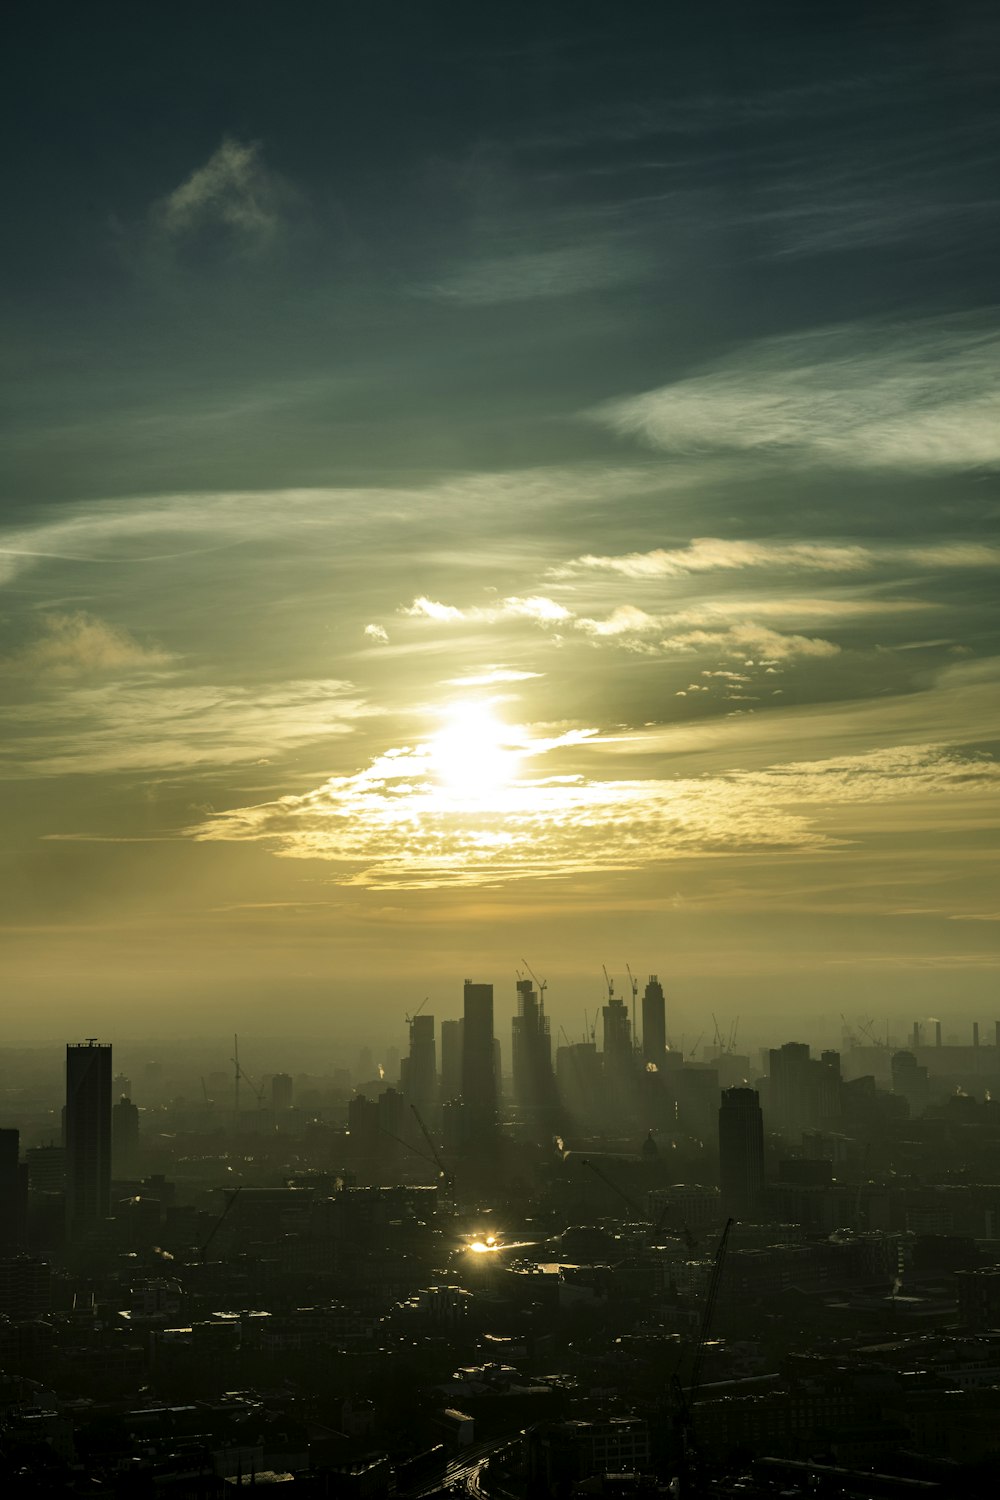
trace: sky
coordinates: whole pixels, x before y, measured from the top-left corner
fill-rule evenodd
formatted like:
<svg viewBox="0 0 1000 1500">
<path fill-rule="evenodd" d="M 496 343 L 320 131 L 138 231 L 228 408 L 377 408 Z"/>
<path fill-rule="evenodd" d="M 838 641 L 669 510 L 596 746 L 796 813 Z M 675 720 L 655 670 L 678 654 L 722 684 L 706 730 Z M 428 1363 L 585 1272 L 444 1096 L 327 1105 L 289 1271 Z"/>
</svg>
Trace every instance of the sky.
<svg viewBox="0 0 1000 1500">
<path fill-rule="evenodd" d="M 839 1029 L 839 1016 L 991 1018 L 997 1005 L 1000 481 L 997 11 L 988 4 L 666 4 L 219 4 L 15 5 L 5 16 L 0 483 L 0 972 L 9 1037 L 291 1029 L 354 1036 L 389 1028 L 428 993 L 438 1016 L 459 1014 L 462 978 L 495 982 L 502 1018 L 525 962 L 546 979 L 552 1016 L 577 1038 L 611 976 L 660 974 L 676 1045 L 715 1011 L 749 1031 Z"/>
</svg>

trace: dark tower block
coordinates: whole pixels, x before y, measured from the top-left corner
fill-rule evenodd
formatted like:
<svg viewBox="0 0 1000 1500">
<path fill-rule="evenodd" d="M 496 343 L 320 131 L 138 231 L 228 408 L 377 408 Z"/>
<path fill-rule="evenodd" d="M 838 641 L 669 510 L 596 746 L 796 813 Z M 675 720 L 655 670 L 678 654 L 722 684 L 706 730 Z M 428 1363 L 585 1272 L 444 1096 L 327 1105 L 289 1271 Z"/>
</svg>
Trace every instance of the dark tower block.
<svg viewBox="0 0 1000 1500">
<path fill-rule="evenodd" d="M 764 1174 L 764 1151 L 763 1118 L 757 1090 L 735 1087 L 722 1091 L 719 1113 L 719 1139 L 721 1206 L 724 1214 L 739 1220 L 755 1220 L 763 1207 Z"/>
<path fill-rule="evenodd" d="M 515 1103 L 523 1121 L 539 1125 L 549 1122 L 556 1103 L 549 1022 L 544 1013 L 542 994 L 535 990 L 530 979 L 519 979 L 517 983 L 517 1012 L 512 1021 L 512 1071 Z"/>
<path fill-rule="evenodd" d="M 664 1070 L 666 1055 L 666 1024 L 664 991 L 656 975 L 651 975 L 645 988 L 642 1003 L 642 1053 L 644 1062 L 648 1067 L 651 1063 L 660 1071 Z"/>
<path fill-rule="evenodd" d="M 462 1091 L 464 1134 L 470 1147 L 493 1139 L 497 1124 L 497 1091 L 494 1063 L 493 988 L 492 984 L 480 984 L 465 980 L 462 1039 Z"/>
<path fill-rule="evenodd" d="M 68 1045 L 66 1055 L 66 1187 L 67 1225 L 70 1236 L 82 1234 L 109 1214 L 111 1171 L 111 1108 L 112 1048 L 91 1039 L 84 1043 Z"/>
</svg>

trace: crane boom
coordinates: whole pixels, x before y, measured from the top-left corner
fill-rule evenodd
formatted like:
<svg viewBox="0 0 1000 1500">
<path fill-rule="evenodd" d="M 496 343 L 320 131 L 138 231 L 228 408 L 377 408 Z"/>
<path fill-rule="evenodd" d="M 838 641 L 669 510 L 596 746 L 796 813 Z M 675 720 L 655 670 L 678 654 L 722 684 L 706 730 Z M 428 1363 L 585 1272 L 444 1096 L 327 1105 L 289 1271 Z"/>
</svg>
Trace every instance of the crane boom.
<svg viewBox="0 0 1000 1500">
<path fill-rule="evenodd" d="M 419 1111 L 414 1103 L 410 1107 L 440 1175 L 443 1184 L 450 1192 L 454 1189 L 454 1176 L 445 1166 Z"/>
<path fill-rule="evenodd" d="M 698 1339 L 695 1349 L 687 1395 L 688 1409 L 692 1409 L 700 1384 L 704 1353 L 710 1330 L 723 1270 L 729 1236 L 734 1220 L 728 1217 L 714 1257 L 713 1266 L 709 1280 Z"/>
<path fill-rule="evenodd" d="M 206 1239 L 201 1247 L 199 1254 L 199 1259 L 202 1264 L 206 1262 L 208 1250 L 227 1216 L 233 1207 L 242 1189 L 242 1185 L 239 1185 L 229 1198 Z"/>
</svg>

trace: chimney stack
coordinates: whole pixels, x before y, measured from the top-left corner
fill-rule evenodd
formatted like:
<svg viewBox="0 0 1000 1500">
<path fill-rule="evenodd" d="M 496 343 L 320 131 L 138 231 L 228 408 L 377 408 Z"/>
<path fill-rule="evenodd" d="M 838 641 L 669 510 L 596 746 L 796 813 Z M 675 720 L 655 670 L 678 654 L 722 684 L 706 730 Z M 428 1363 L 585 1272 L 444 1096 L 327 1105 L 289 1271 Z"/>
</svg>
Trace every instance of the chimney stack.
<svg viewBox="0 0 1000 1500">
<path fill-rule="evenodd" d="M 979 1024 L 977 1020 L 973 1024 L 973 1047 L 977 1050 L 979 1047 L 980 1042 L 979 1029 Z"/>
<path fill-rule="evenodd" d="M 914 1021 L 912 1031 L 912 1048 L 915 1052 L 921 1045 L 920 1029 L 920 1022 Z"/>
<path fill-rule="evenodd" d="M 942 1024 L 940 1020 L 936 1022 L 935 1035 L 935 1044 L 939 1049 L 942 1045 Z"/>
</svg>

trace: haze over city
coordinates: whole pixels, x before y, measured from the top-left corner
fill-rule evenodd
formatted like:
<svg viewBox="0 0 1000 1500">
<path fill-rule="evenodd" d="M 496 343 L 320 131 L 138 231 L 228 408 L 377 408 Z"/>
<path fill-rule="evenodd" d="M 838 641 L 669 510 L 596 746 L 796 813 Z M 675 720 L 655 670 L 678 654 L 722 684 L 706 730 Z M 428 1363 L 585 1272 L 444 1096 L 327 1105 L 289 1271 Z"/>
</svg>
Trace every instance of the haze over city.
<svg viewBox="0 0 1000 1500">
<path fill-rule="evenodd" d="M 3 974 L 8 1039 L 257 1032 L 389 1037 L 427 992 L 439 1014 L 456 1013 L 462 976 L 493 982 L 510 1001 L 523 954 L 549 982 L 549 1011 L 575 1035 L 604 994 L 601 969 L 659 973 L 689 1039 L 716 1009 L 762 1042 L 792 1016 L 837 1036 L 844 1007 L 907 1027 L 914 1015 L 991 1020 L 997 961 L 997 405 L 995 16 L 975 4 L 916 19 L 897 5 L 697 13 L 691 8 L 507 5 L 499 9 L 391 5 L 367 7 L 212 7 L 16 10 L 3 66 L 10 149 L 2 290 L 6 336 L 2 531 Z"/>
</svg>

